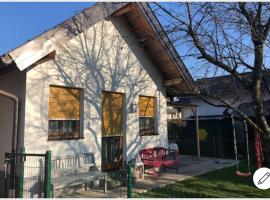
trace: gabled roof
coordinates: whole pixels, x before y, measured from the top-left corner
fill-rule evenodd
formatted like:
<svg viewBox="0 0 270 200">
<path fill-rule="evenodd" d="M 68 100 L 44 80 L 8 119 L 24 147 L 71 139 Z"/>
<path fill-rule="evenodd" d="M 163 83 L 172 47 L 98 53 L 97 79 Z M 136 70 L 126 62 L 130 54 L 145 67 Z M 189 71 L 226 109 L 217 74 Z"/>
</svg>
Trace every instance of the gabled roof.
<svg viewBox="0 0 270 200">
<path fill-rule="evenodd" d="M 193 80 L 173 45 L 153 12 L 148 4 L 140 2 L 141 3 L 98 3 L 71 18 L 41 34 L 29 41 L 5 54 L 0 57 L 0 70 L 7 67 L 16 65 L 21 71 L 27 68 L 54 51 L 56 46 L 63 44 L 67 41 L 98 22 L 110 16 L 116 16 L 121 18 L 137 37 L 145 53 L 161 73 L 164 80 L 164 85 L 179 93 L 192 93 L 195 89 L 195 85 Z"/>
</svg>

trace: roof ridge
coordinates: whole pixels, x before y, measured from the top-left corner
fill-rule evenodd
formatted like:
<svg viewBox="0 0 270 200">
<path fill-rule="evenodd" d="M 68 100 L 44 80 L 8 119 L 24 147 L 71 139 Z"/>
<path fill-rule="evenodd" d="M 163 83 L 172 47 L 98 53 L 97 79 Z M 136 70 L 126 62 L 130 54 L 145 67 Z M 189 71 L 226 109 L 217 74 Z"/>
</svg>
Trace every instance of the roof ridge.
<svg viewBox="0 0 270 200">
<path fill-rule="evenodd" d="M 225 75 L 210 77 L 200 78 L 195 81 L 196 82 L 211 80 L 220 79 L 224 78 L 231 77 L 233 78 L 234 76 L 230 74 L 226 75 Z M 240 73 L 239 72 L 240 76 L 248 75 L 253 73 L 254 72 L 251 71 L 247 72 Z M 262 73 L 270 73 L 270 71 L 267 69 L 263 70 L 262 69 Z"/>
</svg>

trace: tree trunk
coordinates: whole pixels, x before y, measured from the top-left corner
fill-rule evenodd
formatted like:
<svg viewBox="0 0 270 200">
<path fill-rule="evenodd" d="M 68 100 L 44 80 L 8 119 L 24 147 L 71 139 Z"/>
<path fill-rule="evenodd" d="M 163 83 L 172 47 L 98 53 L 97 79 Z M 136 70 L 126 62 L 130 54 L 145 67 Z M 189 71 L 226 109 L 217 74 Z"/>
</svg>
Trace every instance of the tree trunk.
<svg viewBox="0 0 270 200">
<path fill-rule="evenodd" d="M 267 166 L 265 167 L 270 167 L 270 152 L 269 154 L 270 150 L 270 136 L 266 134 L 264 134 L 262 138 L 262 146 L 264 157 L 264 164 Z"/>
<path fill-rule="evenodd" d="M 252 87 L 253 93 L 252 91 L 253 96 L 253 100 L 255 108 L 255 113 L 257 120 L 262 128 L 264 130 L 265 130 L 264 117 L 263 103 L 261 91 L 261 81 L 262 73 L 263 53 L 263 44 L 255 42 L 255 54 L 254 67 L 253 76 Z"/>
<path fill-rule="evenodd" d="M 263 55 L 263 43 L 258 42 L 254 41 L 255 51 L 254 69 L 253 74 L 253 89 L 252 87 L 253 93 L 253 101 L 255 105 L 255 114 L 257 121 L 257 122 L 262 129 L 263 130 L 262 135 L 262 141 L 264 149 L 264 152 L 265 162 L 269 164 L 270 162 L 270 129 L 267 121 L 265 116 L 264 109 L 262 94 L 262 89 L 261 85 L 262 75 Z"/>
</svg>

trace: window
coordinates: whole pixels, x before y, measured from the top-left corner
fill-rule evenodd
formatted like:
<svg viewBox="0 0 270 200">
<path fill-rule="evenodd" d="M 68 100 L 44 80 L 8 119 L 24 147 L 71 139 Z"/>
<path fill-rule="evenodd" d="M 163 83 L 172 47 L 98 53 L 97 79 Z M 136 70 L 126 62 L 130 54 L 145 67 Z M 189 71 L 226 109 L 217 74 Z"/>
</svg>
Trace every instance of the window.
<svg viewBox="0 0 270 200">
<path fill-rule="evenodd" d="M 72 139 L 79 139 L 81 134 L 80 133 L 80 112 L 81 108 L 80 103 L 81 90 L 76 88 L 71 88 L 59 86 L 50 86 L 49 91 L 49 114 L 48 131 L 49 129 L 48 138 L 49 140 Z"/>
<path fill-rule="evenodd" d="M 156 128 L 155 121 L 156 123 L 155 117 L 155 113 L 156 113 L 155 109 L 156 105 L 156 99 L 155 97 L 139 96 L 139 125 L 140 129 L 139 134 L 141 136 L 153 135 L 157 135 L 155 126 Z"/>
</svg>

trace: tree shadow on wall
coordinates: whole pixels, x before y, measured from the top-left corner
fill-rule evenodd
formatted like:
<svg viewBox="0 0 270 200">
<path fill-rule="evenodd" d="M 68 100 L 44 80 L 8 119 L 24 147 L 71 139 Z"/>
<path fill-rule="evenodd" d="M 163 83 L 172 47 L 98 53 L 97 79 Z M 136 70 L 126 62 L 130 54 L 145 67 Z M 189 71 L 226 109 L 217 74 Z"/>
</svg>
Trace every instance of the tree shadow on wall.
<svg viewBox="0 0 270 200">
<path fill-rule="evenodd" d="M 61 27 L 66 29 L 71 34 L 81 33 L 63 45 L 57 46 L 55 58 L 32 69 L 36 72 L 36 77 L 31 77 L 30 85 L 28 89 L 29 96 L 37 96 L 30 101 L 39 114 L 33 116 L 33 120 L 26 125 L 31 129 L 32 134 L 42 132 L 42 136 L 47 138 L 48 128 L 48 121 L 47 114 L 48 101 L 47 96 L 49 84 L 55 84 L 83 88 L 84 98 L 84 133 L 85 139 L 81 140 L 68 141 L 64 140 L 56 144 L 56 152 L 52 153 L 56 155 L 64 151 L 76 153 L 83 152 L 92 152 L 97 150 L 101 152 L 100 139 L 101 126 L 102 112 L 102 91 L 123 91 L 126 95 L 125 103 L 126 101 L 125 111 L 129 108 L 130 104 L 139 100 L 134 98 L 150 89 L 156 91 L 157 95 L 161 82 L 161 77 L 155 70 L 151 69 L 153 65 L 146 57 L 133 34 L 124 26 L 122 21 L 118 18 L 112 17 L 97 24 L 86 31 L 82 31 L 83 26 L 91 21 L 91 19 L 86 20 L 88 16 L 86 14 L 82 21 L 78 18 L 74 18 L 74 22 L 72 26 L 63 24 Z M 124 132 L 133 130 L 136 136 L 127 147 L 128 152 L 132 152 L 141 148 L 142 143 L 142 139 L 138 134 L 138 120 L 127 115 L 123 118 L 128 120 L 124 128 Z M 50 143 L 39 143 L 35 137 L 30 137 L 29 142 L 45 149 L 49 148 Z M 145 143 L 153 142 L 153 138 L 149 137 L 144 139 Z M 91 140 L 91 147 L 83 140 Z"/>
</svg>

